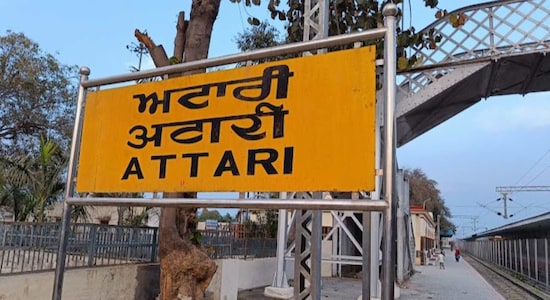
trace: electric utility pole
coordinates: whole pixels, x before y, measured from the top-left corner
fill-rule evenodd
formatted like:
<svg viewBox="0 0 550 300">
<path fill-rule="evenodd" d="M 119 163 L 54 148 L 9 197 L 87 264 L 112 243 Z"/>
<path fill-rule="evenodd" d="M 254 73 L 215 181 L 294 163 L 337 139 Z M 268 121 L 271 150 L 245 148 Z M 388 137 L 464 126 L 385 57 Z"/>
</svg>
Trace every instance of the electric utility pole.
<svg viewBox="0 0 550 300">
<path fill-rule="evenodd" d="M 503 213 L 502 215 L 504 219 L 508 219 L 507 205 L 507 201 L 513 201 L 508 196 L 511 192 L 546 192 L 550 191 L 550 186 L 500 186 L 496 188 L 496 192 L 502 194 L 502 198 L 497 199 L 496 201 L 503 200 Z"/>
</svg>

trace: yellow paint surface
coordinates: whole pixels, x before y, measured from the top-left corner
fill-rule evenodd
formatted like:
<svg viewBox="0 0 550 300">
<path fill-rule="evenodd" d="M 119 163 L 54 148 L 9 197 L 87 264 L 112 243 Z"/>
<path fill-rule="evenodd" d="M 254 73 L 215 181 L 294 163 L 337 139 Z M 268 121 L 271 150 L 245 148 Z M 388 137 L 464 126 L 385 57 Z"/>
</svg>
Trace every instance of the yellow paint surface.
<svg viewBox="0 0 550 300">
<path fill-rule="evenodd" d="M 355 49 L 281 61 L 249 67 L 182 77 L 156 82 L 89 92 L 86 101 L 80 156 L 77 177 L 77 191 L 82 192 L 267 191 L 345 191 L 370 190 L 374 189 L 375 95 L 375 49 L 370 47 Z M 152 100 L 144 101 L 155 92 L 157 97 L 156 111 Z"/>
</svg>

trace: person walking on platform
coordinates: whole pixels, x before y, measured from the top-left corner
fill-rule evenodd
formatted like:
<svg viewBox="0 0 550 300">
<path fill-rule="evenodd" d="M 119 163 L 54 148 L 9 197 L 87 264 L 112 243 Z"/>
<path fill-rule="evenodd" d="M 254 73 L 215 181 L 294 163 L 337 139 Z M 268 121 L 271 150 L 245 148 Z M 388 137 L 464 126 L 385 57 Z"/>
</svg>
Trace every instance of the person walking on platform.
<svg viewBox="0 0 550 300">
<path fill-rule="evenodd" d="M 438 255 L 439 268 L 441 269 L 445 269 L 445 263 L 444 265 L 445 257 L 445 256 L 441 251 Z"/>
<path fill-rule="evenodd" d="M 456 262 L 459 262 L 460 258 L 460 249 L 457 247 L 456 246 L 455 253 L 455 258 Z"/>
</svg>

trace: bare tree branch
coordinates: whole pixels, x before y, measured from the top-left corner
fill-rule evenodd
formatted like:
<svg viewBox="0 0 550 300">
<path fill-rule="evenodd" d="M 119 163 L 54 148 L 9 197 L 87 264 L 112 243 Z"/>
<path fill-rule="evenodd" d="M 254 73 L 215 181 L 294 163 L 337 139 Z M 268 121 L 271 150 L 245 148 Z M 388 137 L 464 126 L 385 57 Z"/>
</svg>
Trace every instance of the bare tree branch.
<svg viewBox="0 0 550 300">
<path fill-rule="evenodd" d="M 179 12 L 176 28 L 176 35 L 174 41 L 174 55 L 173 55 L 178 62 L 182 62 L 183 60 L 184 49 L 186 40 L 186 32 L 188 25 L 189 21 L 185 21 L 185 12 Z"/>
<path fill-rule="evenodd" d="M 141 32 L 136 28 L 134 34 L 138 41 L 144 44 L 148 50 L 154 63 L 156 67 L 161 67 L 166 66 L 171 64 L 162 45 L 156 45 L 152 39 L 145 33 Z"/>
</svg>

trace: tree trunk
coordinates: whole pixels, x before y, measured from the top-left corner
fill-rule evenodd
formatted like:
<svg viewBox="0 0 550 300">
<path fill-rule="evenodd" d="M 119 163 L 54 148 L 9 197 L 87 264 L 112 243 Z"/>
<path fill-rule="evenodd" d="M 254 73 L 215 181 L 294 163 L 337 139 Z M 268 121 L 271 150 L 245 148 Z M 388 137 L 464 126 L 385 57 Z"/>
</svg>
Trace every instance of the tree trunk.
<svg viewBox="0 0 550 300">
<path fill-rule="evenodd" d="M 159 238 L 160 244 L 159 254 L 161 267 L 161 300 L 190 299 L 196 300 L 203 299 L 207 288 L 217 268 L 214 262 L 208 256 L 204 250 L 199 245 L 195 245 L 188 237 L 196 228 L 196 209 L 163 208 L 162 210 L 160 224 L 160 234 Z M 187 193 L 183 194 L 177 193 L 167 193 L 166 198 L 177 198 L 194 196 Z"/>
<path fill-rule="evenodd" d="M 188 209 L 162 208 L 159 227 L 160 231 L 159 242 L 159 253 L 161 269 L 161 300 L 191 299 L 196 300 L 204 299 L 206 290 L 216 271 L 217 267 L 198 243 L 189 238 L 195 233 L 197 218 L 197 208 Z M 207 58 L 213 25 L 219 11 L 221 0 L 193 0 L 189 21 L 184 21 L 184 13 L 179 14 L 176 28 L 177 32 L 174 44 L 175 45 L 173 59 L 168 59 L 161 45 L 157 46 L 150 38 L 136 30 L 135 35 L 148 49 L 157 67 L 166 65 L 171 61 L 177 63 L 181 61 L 185 62 Z M 196 198 L 196 193 L 165 193 L 164 198 Z M 204 70 L 197 70 L 182 75 L 205 72 Z M 182 54 L 182 44 L 184 46 Z"/>
</svg>

